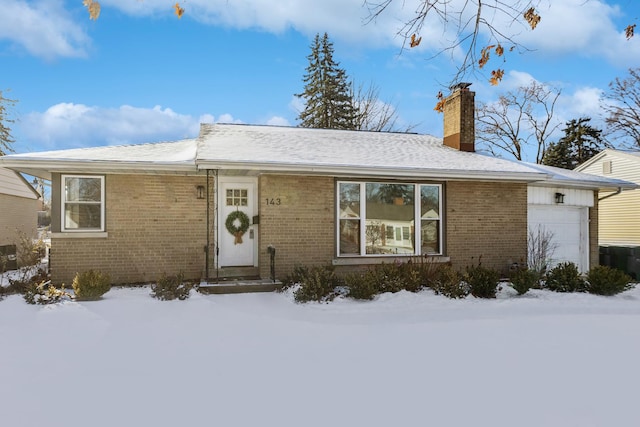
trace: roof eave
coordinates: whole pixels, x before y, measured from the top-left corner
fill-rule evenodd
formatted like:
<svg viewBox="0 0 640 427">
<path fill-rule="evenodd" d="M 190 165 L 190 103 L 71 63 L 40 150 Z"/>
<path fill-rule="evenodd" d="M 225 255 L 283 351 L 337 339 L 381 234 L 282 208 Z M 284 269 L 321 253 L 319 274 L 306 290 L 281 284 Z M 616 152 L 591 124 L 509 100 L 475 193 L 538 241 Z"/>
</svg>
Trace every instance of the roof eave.
<svg viewBox="0 0 640 427">
<path fill-rule="evenodd" d="M 51 179 L 51 173 L 168 173 L 198 173 L 192 162 L 154 162 L 132 161 L 125 162 L 121 161 L 96 161 L 60 159 L 38 159 L 16 158 L 0 158 L 0 165 L 4 167 L 31 175 L 47 179 Z"/>
<path fill-rule="evenodd" d="M 336 176 L 360 176 L 405 177 L 435 179 L 465 180 L 472 179 L 498 181 L 516 181 L 529 183 L 547 179 L 549 175 L 545 173 L 537 172 L 470 171 L 438 169 L 398 168 L 366 167 L 358 167 L 353 165 L 343 166 L 286 164 L 272 163 L 237 162 L 213 161 L 197 161 L 198 170 L 242 170 L 264 172 L 274 172 L 303 174 L 320 174 Z"/>
</svg>

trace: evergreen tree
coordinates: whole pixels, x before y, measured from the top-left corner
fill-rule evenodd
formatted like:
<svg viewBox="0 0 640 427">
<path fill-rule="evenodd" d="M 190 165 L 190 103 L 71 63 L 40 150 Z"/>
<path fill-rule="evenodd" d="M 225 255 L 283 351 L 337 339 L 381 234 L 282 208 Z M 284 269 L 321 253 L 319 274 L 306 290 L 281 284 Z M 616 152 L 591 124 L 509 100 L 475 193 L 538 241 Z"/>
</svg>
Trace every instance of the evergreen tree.
<svg viewBox="0 0 640 427">
<path fill-rule="evenodd" d="M 317 33 L 311 48 L 311 53 L 306 57 L 309 61 L 303 81 L 305 83 L 304 92 L 295 96 L 305 100 L 305 109 L 298 115 L 301 127 L 343 129 L 355 129 L 356 110 L 353 103 L 351 86 L 346 73 L 333 58 L 333 45 L 326 32 L 322 38 Z"/>
<path fill-rule="evenodd" d="M 590 118 L 583 117 L 579 119 L 574 119 L 566 123 L 564 131 L 565 135 L 555 143 L 550 144 L 546 152 L 542 162 L 543 164 L 568 169 L 573 169 L 601 151 L 606 145 L 602 138 L 602 131 L 589 125 Z"/>
</svg>

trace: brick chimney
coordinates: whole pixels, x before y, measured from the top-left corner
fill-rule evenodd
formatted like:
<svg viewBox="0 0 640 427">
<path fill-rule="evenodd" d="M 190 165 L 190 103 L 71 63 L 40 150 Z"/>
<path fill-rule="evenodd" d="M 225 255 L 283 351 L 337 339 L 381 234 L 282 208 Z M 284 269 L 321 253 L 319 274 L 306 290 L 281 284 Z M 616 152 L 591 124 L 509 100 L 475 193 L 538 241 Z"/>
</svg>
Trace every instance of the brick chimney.
<svg viewBox="0 0 640 427">
<path fill-rule="evenodd" d="M 444 122 L 444 145 L 454 148 L 461 151 L 475 152 L 475 108 L 474 99 L 475 93 L 467 89 L 472 83 L 459 83 L 451 87 L 452 93 L 445 101 L 443 110 Z"/>
</svg>

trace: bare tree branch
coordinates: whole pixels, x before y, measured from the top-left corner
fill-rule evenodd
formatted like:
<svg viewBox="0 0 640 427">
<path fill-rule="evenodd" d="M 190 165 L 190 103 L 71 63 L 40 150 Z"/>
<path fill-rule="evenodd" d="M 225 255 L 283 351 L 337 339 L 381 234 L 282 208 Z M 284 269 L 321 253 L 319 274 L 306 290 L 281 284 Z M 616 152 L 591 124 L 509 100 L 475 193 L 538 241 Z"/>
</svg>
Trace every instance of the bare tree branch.
<svg viewBox="0 0 640 427">
<path fill-rule="evenodd" d="M 482 146 L 494 155 L 499 156 L 505 153 L 520 161 L 525 160 L 524 151 L 534 143 L 536 150 L 536 163 L 541 163 L 547 148 L 547 141 L 551 134 L 562 124 L 554 117 L 555 111 L 555 105 L 562 90 L 547 87 L 540 83 L 533 81 L 528 85 L 519 87 L 515 91 L 511 91 L 499 96 L 498 101 L 493 103 L 480 103 L 476 110 L 476 117 L 477 121 L 476 136 Z"/>
<path fill-rule="evenodd" d="M 494 0 L 421 0 L 412 17 L 403 23 L 396 34 L 403 39 L 402 50 L 406 49 L 412 35 L 420 34 L 426 25 L 438 25 L 444 35 L 453 28 L 454 39 L 449 41 L 447 45 L 436 53 L 434 57 L 448 52 L 453 57 L 458 49 L 463 49 L 464 57 L 457 67 L 457 72 L 452 78 L 449 86 L 458 83 L 470 74 L 477 74 L 480 70 L 480 53 L 484 47 L 494 45 L 507 46 L 511 49 L 528 50 L 513 39 L 519 30 L 527 28 L 533 29 L 540 19 L 540 15 L 532 14 L 538 20 L 534 22 L 526 18 L 526 13 L 535 9 L 541 0 L 514 0 L 510 1 Z M 390 13 L 390 5 L 399 3 L 405 8 L 404 0 L 364 0 L 364 5 L 370 14 L 365 22 L 370 23 L 384 13 Z M 500 23 L 504 24 L 505 28 L 501 28 Z"/>
<path fill-rule="evenodd" d="M 609 90 L 605 95 L 602 107 L 606 114 L 607 134 L 610 137 L 623 139 L 623 144 L 615 144 L 629 147 L 640 148 L 640 68 L 634 69 L 629 69 L 629 75 L 623 79 L 617 78 L 609 84 Z"/>
</svg>

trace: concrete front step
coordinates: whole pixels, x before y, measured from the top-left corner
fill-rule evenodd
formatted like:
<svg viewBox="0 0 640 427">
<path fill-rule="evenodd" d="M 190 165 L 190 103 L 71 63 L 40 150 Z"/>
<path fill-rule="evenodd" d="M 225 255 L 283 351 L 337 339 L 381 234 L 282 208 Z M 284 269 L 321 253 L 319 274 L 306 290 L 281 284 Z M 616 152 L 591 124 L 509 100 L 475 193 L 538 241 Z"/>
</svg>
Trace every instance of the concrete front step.
<svg viewBox="0 0 640 427">
<path fill-rule="evenodd" d="M 237 280 L 220 280 L 216 283 L 212 282 L 202 282 L 199 286 L 199 291 L 206 294 L 223 294 L 242 293 L 265 292 L 273 292 L 281 289 L 282 285 L 280 281 L 263 280 L 259 279 L 255 280 L 245 280 L 239 279 Z"/>
</svg>

